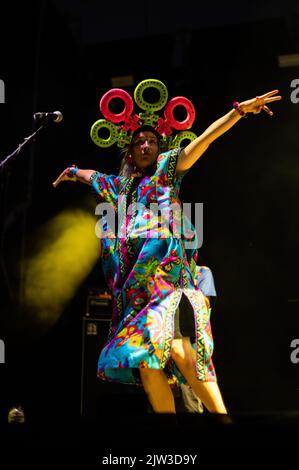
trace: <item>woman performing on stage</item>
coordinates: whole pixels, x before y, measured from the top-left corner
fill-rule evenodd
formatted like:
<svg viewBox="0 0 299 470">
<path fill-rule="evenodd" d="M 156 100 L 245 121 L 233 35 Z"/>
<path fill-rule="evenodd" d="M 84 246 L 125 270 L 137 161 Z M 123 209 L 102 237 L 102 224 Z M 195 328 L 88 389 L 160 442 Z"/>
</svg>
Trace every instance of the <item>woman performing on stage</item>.
<svg viewBox="0 0 299 470">
<path fill-rule="evenodd" d="M 273 112 L 268 108 L 269 104 L 281 99 L 274 90 L 252 99 L 233 103 L 230 111 L 212 124 L 198 138 L 189 130 L 195 118 L 194 106 L 186 97 L 176 97 L 169 101 L 164 112 L 165 120 L 155 113 L 167 103 L 167 89 L 163 83 L 157 80 L 145 80 L 136 87 L 134 95 L 136 103 L 144 112 L 133 115 L 133 99 L 125 90 L 112 89 L 103 96 L 100 107 L 105 118 L 96 122 L 91 129 L 91 137 L 98 146 L 106 147 L 115 142 L 123 148 L 121 170 L 118 176 L 108 175 L 92 170 L 85 170 L 72 166 L 65 169 L 55 182 L 54 186 L 63 181 L 78 181 L 89 184 L 97 194 L 98 202 L 110 207 L 118 217 L 118 226 L 116 230 L 108 219 L 102 223 L 101 243 L 103 267 L 107 282 L 113 296 L 113 315 L 108 339 L 100 354 L 98 365 L 98 375 L 101 379 L 126 383 L 142 384 L 154 411 L 160 413 L 175 413 L 175 405 L 171 385 L 187 382 L 208 410 L 213 413 L 228 414 L 219 389 L 212 360 L 212 341 L 208 310 L 203 293 L 197 286 L 196 277 L 197 245 L 195 231 L 180 211 L 179 191 L 183 176 L 196 162 L 214 141 L 249 113 L 256 114 L 264 111 L 271 116 Z M 175 315 L 179 306 L 181 318 L 187 311 L 194 316 L 194 330 L 178 335 L 175 326 Z M 151 85 L 160 91 L 160 102 L 149 104 L 143 98 L 143 90 Z M 121 98 L 125 103 L 125 111 L 116 115 L 109 110 L 109 103 L 114 98 Z M 176 121 L 172 111 L 177 105 L 185 106 L 187 117 L 183 122 Z M 109 128 L 110 135 L 108 139 L 99 138 L 98 131 L 103 127 Z M 180 143 L 186 137 L 191 141 L 184 148 L 180 148 Z M 174 129 L 181 131 L 176 137 L 172 135 Z M 190 337 L 195 337 L 195 342 L 192 348 Z M 183 218 L 183 230 L 178 230 Z"/>
</svg>

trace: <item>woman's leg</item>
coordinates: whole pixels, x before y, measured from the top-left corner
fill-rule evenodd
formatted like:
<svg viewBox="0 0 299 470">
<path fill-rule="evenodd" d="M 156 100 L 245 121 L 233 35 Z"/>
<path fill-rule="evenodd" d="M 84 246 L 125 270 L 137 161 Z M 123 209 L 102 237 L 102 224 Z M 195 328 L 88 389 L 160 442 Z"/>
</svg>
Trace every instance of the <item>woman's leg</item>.
<svg viewBox="0 0 299 470">
<path fill-rule="evenodd" d="M 175 404 L 172 392 L 167 380 L 167 378 L 162 369 L 154 369 L 140 368 L 139 370 L 143 386 L 154 412 L 161 413 L 175 413 Z"/>
<path fill-rule="evenodd" d="M 201 400 L 209 412 L 227 414 L 227 411 L 222 398 L 217 382 L 199 381 L 196 376 L 196 354 L 190 343 L 190 339 L 185 337 L 173 340 L 172 351 L 172 358 L 192 389 Z"/>
</svg>

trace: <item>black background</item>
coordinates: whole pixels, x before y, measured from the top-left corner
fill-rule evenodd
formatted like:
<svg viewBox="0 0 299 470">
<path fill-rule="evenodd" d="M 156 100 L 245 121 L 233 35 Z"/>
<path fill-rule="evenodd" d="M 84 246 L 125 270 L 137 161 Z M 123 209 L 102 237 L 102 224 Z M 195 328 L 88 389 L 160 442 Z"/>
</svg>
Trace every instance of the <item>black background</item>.
<svg viewBox="0 0 299 470">
<path fill-rule="evenodd" d="M 181 94 L 192 100 L 198 114 L 192 129 L 199 135 L 213 121 L 230 110 L 235 99 L 241 101 L 277 88 L 284 99 L 271 107 L 275 114 L 272 119 L 264 113 L 244 119 L 212 145 L 185 178 L 181 194 L 185 202 L 204 202 L 204 242 L 199 254 L 199 264 L 211 266 L 219 296 L 212 318 L 215 344 L 214 360 L 221 388 L 228 408 L 235 413 L 275 412 L 297 410 L 299 402 L 298 366 L 290 362 L 290 341 L 299 337 L 298 312 L 298 252 L 297 239 L 299 190 L 298 129 L 299 106 L 290 101 L 291 81 L 298 77 L 299 67 L 279 68 L 279 55 L 299 53 L 297 2 L 252 2 L 245 7 L 233 2 L 209 5 L 195 2 L 179 9 L 166 2 L 156 7 L 149 2 L 117 2 L 112 6 L 100 2 L 30 1 L 6 6 L 2 13 L 0 78 L 5 81 L 5 104 L 0 104 L 1 132 L 0 159 L 11 153 L 33 130 L 33 112 L 60 110 L 65 118 L 61 123 L 51 125 L 3 169 L 1 176 L 1 225 L 2 255 L 1 278 L 1 323 L 0 338 L 5 341 L 6 363 L 0 366 L 1 391 L 0 414 L 4 420 L 8 407 L 21 402 L 29 416 L 46 415 L 80 415 L 81 327 L 88 287 L 104 285 L 100 262 L 93 266 L 56 323 L 47 329 L 35 322 L 18 300 L 22 283 L 19 262 L 34 249 L 40 228 L 65 208 L 86 207 L 92 200 L 87 187 L 62 185 L 54 191 L 51 184 L 64 167 L 74 162 L 83 168 L 98 168 L 105 172 L 117 173 L 119 161 L 114 150 L 104 151 L 95 146 L 88 135 L 91 124 L 99 118 L 98 100 L 111 86 L 112 76 L 134 75 L 134 86 L 126 88 L 130 93 L 143 78 L 158 78 L 167 85 L 170 98 Z"/>
</svg>

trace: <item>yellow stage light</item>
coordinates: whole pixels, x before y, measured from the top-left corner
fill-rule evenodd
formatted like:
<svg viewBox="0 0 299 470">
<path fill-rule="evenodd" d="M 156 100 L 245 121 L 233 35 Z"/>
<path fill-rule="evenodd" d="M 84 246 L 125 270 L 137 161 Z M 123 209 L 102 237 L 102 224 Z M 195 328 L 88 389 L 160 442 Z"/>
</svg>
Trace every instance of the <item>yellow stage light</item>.
<svg viewBox="0 0 299 470">
<path fill-rule="evenodd" d="M 55 323 L 61 314 L 66 304 L 71 299 L 82 282 L 93 268 L 99 257 L 100 251 L 100 242 L 95 233 L 95 226 L 96 220 L 94 215 L 81 209 L 70 210 L 70 209 L 59 214 L 45 225 L 40 231 L 34 253 L 25 263 L 24 299 L 26 307 L 34 316 L 34 320 L 44 326 Z"/>
</svg>

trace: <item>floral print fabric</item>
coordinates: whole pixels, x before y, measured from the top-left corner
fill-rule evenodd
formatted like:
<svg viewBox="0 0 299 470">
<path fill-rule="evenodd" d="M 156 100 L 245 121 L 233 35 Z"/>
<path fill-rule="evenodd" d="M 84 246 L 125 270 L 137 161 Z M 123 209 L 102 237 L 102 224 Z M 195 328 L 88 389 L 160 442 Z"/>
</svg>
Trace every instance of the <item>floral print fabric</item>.
<svg viewBox="0 0 299 470">
<path fill-rule="evenodd" d="M 210 313 L 207 309 L 203 294 L 197 286 L 200 272 L 196 267 L 197 248 L 186 248 L 186 239 L 197 236 L 191 225 L 185 224 L 183 236 L 176 236 L 175 218 L 181 218 L 179 192 L 182 177 L 177 177 L 175 170 L 180 149 L 175 149 L 158 155 L 157 163 L 147 174 L 140 178 L 133 177 L 129 178 L 103 174 L 95 171 L 92 176 L 92 185 L 100 203 L 109 203 L 110 216 L 101 220 L 102 232 L 102 260 L 105 277 L 113 296 L 113 311 L 109 337 L 100 354 L 98 365 L 98 376 L 104 379 L 126 383 L 140 383 L 139 368 L 164 369 L 170 384 L 185 383 L 184 379 L 175 366 L 171 358 L 171 349 L 174 327 L 174 316 L 183 292 L 188 298 L 194 311 L 196 364 L 197 379 L 204 381 L 216 381 L 216 376 L 211 357 L 213 346 L 210 324 Z M 118 222 L 118 227 L 114 222 L 112 215 Z"/>
</svg>

